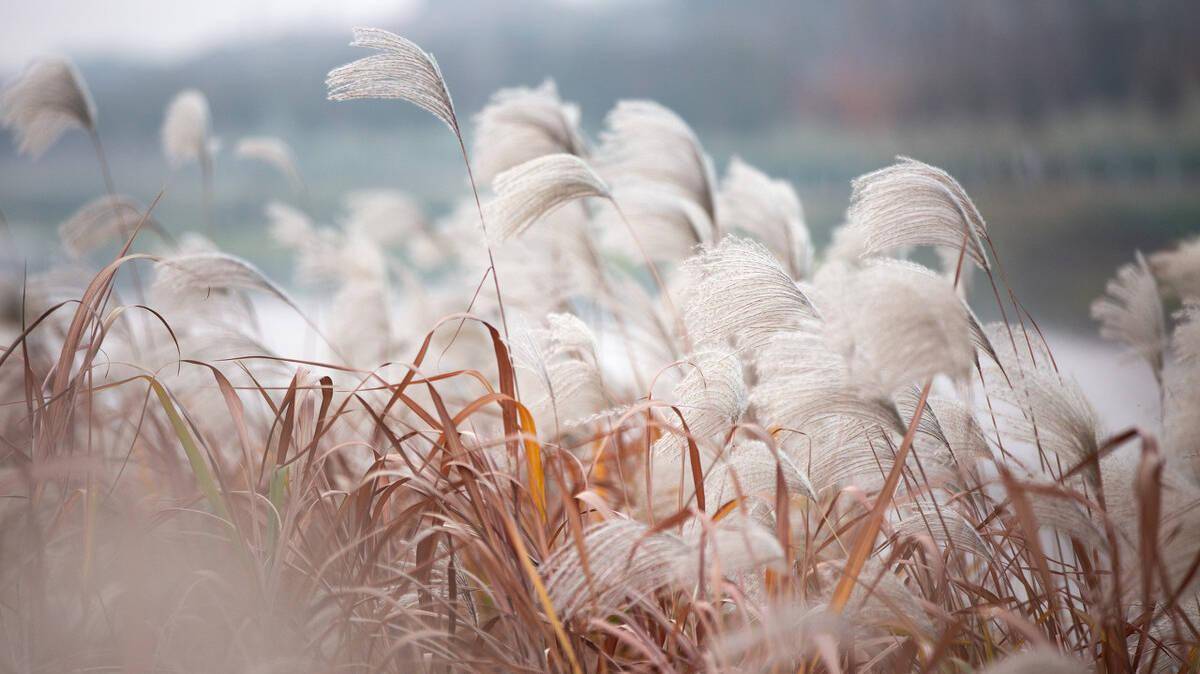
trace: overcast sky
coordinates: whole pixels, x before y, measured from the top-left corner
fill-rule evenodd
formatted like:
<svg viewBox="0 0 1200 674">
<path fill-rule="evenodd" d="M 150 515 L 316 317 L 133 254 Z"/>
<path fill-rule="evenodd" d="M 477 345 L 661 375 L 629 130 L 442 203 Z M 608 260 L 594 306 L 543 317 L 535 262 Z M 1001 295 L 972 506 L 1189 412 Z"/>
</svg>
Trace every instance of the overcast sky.
<svg viewBox="0 0 1200 674">
<path fill-rule="evenodd" d="M 66 54 L 77 58 L 96 54 L 159 59 L 183 58 L 220 43 L 261 34 L 272 36 L 290 31 L 320 27 L 346 34 L 351 26 L 373 21 L 387 20 L 392 24 L 421 6 L 422 0 L 36 0 L 28 2 L 3 0 L 4 9 L 0 14 L 0 70 L 13 71 L 37 55 L 48 53 Z"/>
</svg>

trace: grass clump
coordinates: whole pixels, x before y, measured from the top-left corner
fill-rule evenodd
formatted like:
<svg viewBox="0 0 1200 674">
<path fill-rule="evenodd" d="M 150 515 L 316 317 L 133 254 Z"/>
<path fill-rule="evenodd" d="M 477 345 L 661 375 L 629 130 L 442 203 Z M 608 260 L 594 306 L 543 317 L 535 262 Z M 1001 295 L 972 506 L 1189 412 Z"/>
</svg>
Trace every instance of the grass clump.
<svg viewBox="0 0 1200 674">
<path fill-rule="evenodd" d="M 1122 268 L 1094 309 L 1105 333 L 1145 359 L 1161 384 L 1161 427 L 1106 429 L 1007 284 L 986 221 L 959 184 L 942 170 L 908 158 L 856 180 L 846 223 L 824 251 L 814 251 L 794 189 L 736 159 L 721 180 L 695 134 L 677 114 L 650 102 L 618 103 L 598 144 L 588 144 L 554 86 L 500 92 L 478 118 L 473 148 L 494 188 L 476 186 L 463 132 L 440 68 L 414 43 L 370 29 L 355 38 L 376 53 L 330 74 L 332 98 L 404 98 L 440 118 L 459 141 L 472 191 L 462 207 L 433 223 L 401 192 L 353 194 L 339 226 L 319 226 L 302 206 L 272 203 L 265 210 L 275 240 L 294 254 L 297 281 L 333 289 L 330 311 L 321 321 L 248 262 L 152 218 L 156 204 L 103 195 L 61 231 L 76 262 L 29 278 L 0 364 L 3 496 L 0 506 L 0 662 L 10 671 L 923 671 L 1190 671 L 1198 666 L 1200 535 L 1200 368 L 1192 242 Z M 36 153 L 75 125 L 100 138 L 84 84 L 72 67 L 38 68 L 5 93 L 5 123 Z M 170 157 L 202 157 L 203 191 L 211 190 L 210 121 L 173 104 L 164 138 Z M 238 154 L 279 167 L 305 202 L 298 161 L 281 139 L 243 141 Z M 989 286 L 1003 321 L 983 325 L 963 298 L 969 283 Z M 291 315 L 308 340 L 290 351 L 277 345 Z M 936 269 L 907 260 L 915 249 L 935 250 Z"/>
</svg>

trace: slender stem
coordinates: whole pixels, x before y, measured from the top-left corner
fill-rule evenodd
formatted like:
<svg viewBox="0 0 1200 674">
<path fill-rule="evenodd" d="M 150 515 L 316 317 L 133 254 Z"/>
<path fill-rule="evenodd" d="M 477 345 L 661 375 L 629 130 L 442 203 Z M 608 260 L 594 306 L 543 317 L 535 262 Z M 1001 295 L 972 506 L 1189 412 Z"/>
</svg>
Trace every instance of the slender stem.
<svg viewBox="0 0 1200 674">
<path fill-rule="evenodd" d="M 471 166 L 467 150 L 460 132 L 456 128 L 455 135 L 459 144 L 475 201 L 489 261 L 489 267 L 492 277 L 497 299 L 505 340 L 509 342 L 509 334 L 505 311 L 498 279 L 498 274 L 491 245 L 491 241 L 487 231 L 485 219 L 476 183 Z"/>
</svg>

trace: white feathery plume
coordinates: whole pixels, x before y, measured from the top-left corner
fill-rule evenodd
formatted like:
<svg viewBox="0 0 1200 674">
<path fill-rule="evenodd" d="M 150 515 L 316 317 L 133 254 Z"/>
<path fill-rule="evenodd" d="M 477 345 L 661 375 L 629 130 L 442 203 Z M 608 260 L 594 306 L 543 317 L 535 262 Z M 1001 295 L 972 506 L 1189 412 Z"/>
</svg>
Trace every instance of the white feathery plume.
<svg viewBox="0 0 1200 674">
<path fill-rule="evenodd" d="M 760 441 L 748 441 L 736 445 L 713 466 L 705 480 L 706 504 L 709 514 L 714 513 L 724 505 L 740 496 L 749 499 L 761 498 L 767 505 L 774 506 L 777 486 L 777 468 L 781 467 L 787 494 L 800 495 L 815 501 L 817 497 L 809 478 L 785 452 L 779 452 L 777 457 L 766 444 Z"/>
<path fill-rule="evenodd" d="M 342 257 L 341 252 L 346 238 L 341 232 L 326 228 L 317 229 L 310 218 L 302 211 L 280 202 L 270 202 L 265 209 L 271 237 L 278 245 L 296 252 L 295 278 L 306 284 L 324 281 L 338 281 L 343 275 Z"/>
<path fill-rule="evenodd" d="M 952 546 L 961 552 L 970 552 L 984 559 L 990 558 L 993 553 L 991 548 L 978 532 L 975 526 L 958 511 L 946 505 L 927 499 L 921 499 L 913 502 L 905 504 L 899 508 L 899 519 L 892 524 L 894 534 L 901 539 L 930 538 L 943 547 Z"/>
<path fill-rule="evenodd" d="M 165 297 L 188 298 L 203 298 L 213 292 L 240 290 L 262 292 L 272 295 L 292 306 L 296 306 L 289 296 L 252 264 L 238 257 L 218 252 L 203 252 L 186 254 L 162 259 L 155 264 L 156 276 L 153 287 L 156 292 L 164 293 Z"/>
<path fill-rule="evenodd" d="M 452 100 L 435 58 L 410 40 L 380 29 L 356 27 L 353 32 L 354 37 L 351 46 L 373 49 L 379 52 L 332 70 L 326 80 L 329 100 L 340 101 L 363 99 L 398 99 L 405 100 L 425 110 L 445 123 L 457 137 L 460 133 Z"/>
<path fill-rule="evenodd" d="M 690 433 L 701 447 L 706 447 L 706 440 L 724 433 L 744 412 L 748 401 L 741 363 L 734 354 L 718 351 L 703 351 L 688 358 L 680 367 L 684 368 L 686 373 L 673 390 L 673 399 L 686 421 Z M 671 449 L 677 452 L 686 444 L 685 440 L 672 433 L 668 433 L 656 443 L 656 449 Z M 672 413 L 666 417 L 668 423 L 678 426 L 678 418 Z"/>
<path fill-rule="evenodd" d="M 272 201 L 264 208 L 269 224 L 269 231 L 273 240 L 280 245 L 288 248 L 299 249 L 309 244 L 315 235 L 312 220 L 302 211 L 282 202 Z"/>
<path fill-rule="evenodd" d="M 733 354 L 717 351 L 704 351 L 692 356 L 679 366 L 684 369 L 685 374 L 672 391 L 673 402 L 687 424 L 687 431 L 699 450 L 702 472 L 707 473 L 714 458 L 719 454 L 729 430 L 745 411 L 748 399 L 740 360 Z M 670 431 L 664 431 L 664 435 L 654 442 L 650 464 L 645 468 L 651 473 L 653 489 L 651 508 L 655 513 L 664 515 L 676 511 L 693 492 L 692 480 L 687 476 L 691 460 L 688 450 L 688 439 Z M 664 423 L 683 431 L 679 418 L 673 411 L 663 411 L 660 417 Z"/>
<path fill-rule="evenodd" d="M 584 534 L 583 545 L 587 559 L 585 567 L 577 545 L 568 539 L 543 563 L 542 571 L 547 591 L 556 610 L 566 620 L 586 612 L 605 616 L 620 609 L 623 604 L 649 600 L 650 595 L 673 582 L 675 562 L 687 554 L 688 546 L 679 536 L 668 532 L 650 533 L 647 524 L 628 520 L 611 520 L 593 526 Z"/>
<path fill-rule="evenodd" d="M 940 454 L 936 458 L 952 462 L 953 456 L 948 451 L 949 442 L 944 433 L 937 415 L 926 404 L 926 409 L 917 425 L 918 440 L 923 436 L 929 439 Z M 913 418 L 919 401 L 921 389 L 919 385 L 915 383 L 902 389 L 892 397 L 897 410 L 902 420 L 909 420 Z"/>
<path fill-rule="evenodd" d="M 1122 266 L 1115 277 L 1108 282 L 1105 295 L 1095 300 L 1091 306 L 1091 317 L 1101 323 L 1100 335 L 1106 339 L 1121 342 L 1150 364 L 1156 378 L 1161 378 L 1166 337 L 1166 323 L 1162 304 L 1156 282 L 1144 257 L 1138 252 L 1134 263 Z"/>
<path fill-rule="evenodd" d="M 1045 451 L 1061 456 L 1064 469 L 1087 460 L 1097 451 L 1099 433 L 1096 413 L 1076 382 L 1053 370 L 1048 352 L 1035 340 L 1027 343 L 1018 336 L 1015 352 L 1004 324 L 994 323 L 985 327 L 997 351 L 998 365 L 989 364 L 984 371 L 993 400 L 1006 403 L 1016 412 L 1004 415 L 1005 433 L 1015 440 L 1039 446 Z M 1003 374 L 999 370 L 999 364 L 1004 368 Z M 1032 345 L 1033 356 L 1028 352 Z"/>
<path fill-rule="evenodd" d="M 1156 252 L 1149 257 L 1149 265 L 1164 288 L 1169 290 L 1184 300 L 1193 300 L 1200 299 L 1200 235 L 1181 242 L 1172 250 Z"/>
<path fill-rule="evenodd" d="M 391 246 L 403 241 L 426 228 L 425 216 L 418 202 L 409 194 L 393 189 L 356 190 L 346 197 L 345 204 L 347 211 L 344 228 L 349 233 L 359 233 L 375 241 L 381 246 Z"/>
<path fill-rule="evenodd" d="M 580 417 L 593 414 L 605 408 L 607 402 L 597 354 L 595 337 L 588 325 L 572 314 L 559 313 L 546 315 L 547 328 L 533 328 L 514 333 L 512 348 L 515 364 L 537 376 L 546 398 L 534 403 L 534 408 L 551 413 L 558 420 L 569 423 Z"/>
<path fill-rule="evenodd" d="M 693 519 L 683 526 L 681 534 L 689 548 L 686 554 L 676 562 L 673 570 L 676 582 L 685 590 L 690 590 L 703 580 L 705 575 L 717 572 L 724 577 L 763 567 L 776 566 L 784 556 L 778 539 L 763 520 L 770 517 L 766 509 L 758 508 L 745 515 L 736 510 L 717 522 L 715 527 L 707 528 L 698 520 Z M 708 587 L 716 584 L 714 578 L 708 578 Z"/>
<path fill-rule="evenodd" d="M 711 162 L 693 131 L 676 113 L 652 101 L 626 100 L 619 102 L 606 118 L 606 129 L 601 137 L 601 145 L 597 153 L 597 164 L 601 173 L 616 186 L 624 186 L 628 182 L 641 183 L 675 192 L 691 200 L 701 207 L 716 225 L 716 183 Z"/>
<path fill-rule="evenodd" d="M 814 421 L 839 417 L 855 419 L 902 431 L 902 422 L 892 401 L 884 396 L 874 396 L 856 386 L 850 379 L 845 360 L 841 355 L 831 350 L 818 328 L 781 333 L 763 345 L 754 356 L 754 367 L 758 381 L 752 392 L 753 403 L 766 422 L 786 428 L 804 429 Z"/>
<path fill-rule="evenodd" d="M 588 217 L 582 208 L 557 208 L 539 220 L 538 226 L 529 228 L 517 239 L 512 239 L 496 250 L 496 265 L 506 279 L 505 303 L 522 310 L 530 320 L 537 320 L 549 313 L 561 312 L 569 308 L 573 300 L 592 297 L 602 286 L 596 255 L 587 230 Z M 448 239 L 458 242 L 463 234 L 451 234 Z M 545 264 L 545 260 L 554 260 L 556 264 Z"/>
<path fill-rule="evenodd" d="M 834 660 L 838 654 L 835 648 L 822 649 L 823 645 L 839 643 L 846 635 L 844 621 L 826 606 L 797 602 L 764 603 L 764 614 L 734 628 L 727 628 L 714 635 L 710 647 L 718 662 L 738 662 L 737 671 L 781 671 L 793 668 L 796 662 L 817 658 L 826 666 L 822 671 L 837 671 Z"/>
<path fill-rule="evenodd" d="M 760 344 L 779 332 L 789 330 L 811 319 L 814 310 L 808 299 L 773 255 L 762 245 L 748 239 L 728 236 L 717 245 L 708 247 L 682 265 L 686 291 L 683 306 L 684 318 L 689 334 L 696 344 L 722 346 L 735 339 L 739 346 L 751 347 Z"/>
<path fill-rule="evenodd" d="M 542 567 L 548 593 L 557 612 L 567 619 L 585 615 L 603 617 L 631 608 L 650 599 L 653 593 L 670 588 L 687 591 L 699 584 L 703 575 L 717 568 L 725 575 L 775 563 L 783 556 L 776 537 L 756 523 L 732 515 L 719 523 L 706 535 L 700 527 L 688 527 L 683 535 L 667 532 L 652 533 L 648 525 L 630 520 L 611 520 L 592 526 L 584 535 L 583 546 L 588 561 L 585 568 L 577 545 L 568 538 L 546 561 Z"/>
<path fill-rule="evenodd" d="M 992 458 L 983 429 L 975 415 L 967 406 L 955 399 L 931 396 L 928 402 L 928 408 L 936 417 L 954 461 L 959 465 L 965 468 L 981 460 L 988 460 Z"/>
<path fill-rule="evenodd" d="M 718 196 L 719 210 L 722 227 L 727 231 L 739 228 L 759 238 L 784 264 L 795 280 L 808 277 L 812 265 L 813 251 L 800 200 L 791 185 L 782 180 L 775 180 L 734 156 L 728 168 Z"/>
<path fill-rule="evenodd" d="M 851 222 L 845 222 L 835 228 L 832 233 L 830 242 L 825 250 L 824 256 L 825 264 L 837 262 L 849 265 L 857 264 L 861 259 L 867 255 L 867 233 L 865 229 L 853 226 Z"/>
<path fill-rule="evenodd" d="M 1200 302 L 1189 302 L 1175 314 L 1177 323 L 1172 335 L 1172 349 L 1176 361 L 1182 364 L 1200 366 Z"/>
<path fill-rule="evenodd" d="M 1052 649 L 1046 648 L 1014 654 L 1002 659 L 980 671 L 980 674 L 1085 674 L 1090 670 L 1081 662 Z"/>
<path fill-rule="evenodd" d="M 790 438 L 784 443 L 795 456 L 795 462 L 806 470 L 818 493 L 853 485 L 866 490 L 878 488 L 894 465 L 892 449 L 900 432 L 897 428 L 901 422 L 898 416 L 889 426 L 867 423 L 852 413 L 841 415 L 825 415 L 808 422 L 803 427 L 793 428 L 801 434 Z"/>
<path fill-rule="evenodd" d="M 387 260 L 384 252 L 374 239 L 354 232 L 349 232 L 340 238 L 340 245 L 335 251 L 326 251 L 328 262 L 335 265 L 336 279 L 345 282 L 353 282 L 384 283 L 387 278 Z"/>
<path fill-rule="evenodd" d="M 882 255 L 894 250 L 919 245 L 942 247 L 957 251 L 963 247 L 965 236 L 967 257 L 983 269 L 990 269 L 983 241 L 986 231 L 986 224 L 973 203 L 957 181 L 940 169 L 906 157 L 900 157 L 896 164 L 859 177 L 853 182 L 851 203 L 846 216 L 850 227 L 858 230 L 856 238 L 863 247 L 860 255 L 869 256 Z"/>
<path fill-rule="evenodd" d="M 1200 304 L 1190 303 L 1177 314 L 1178 322 L 1172 337 L 1172 360 L 1165 369 L 1163 375 L 1163 428 L 1162 445 L 1165 454 L 1190 470 L 1193 481 L 1200 482 L 1200 414 L 1196 414 L 1200 407 Z"/>
<path fill-rule="evenodd" d="M 66 252 L 73 257 L 80 257 L 119 237 L 127 237 L 144 216 L 145 208 L 135 200 L 125 195 L 98 197 L 81 207 L 59 226 L 58 231 L 60 239 Z M 150 228 L 157 228 L 156 222 L 148 221 L 146 225 Z"/>
<path fill-rule="evenodd" d="M 484 215 L 464 141 L 450 94 L 435 59 L 413 42 L 384 30 L 369 28 L 355 28 L 351 45 L 373 49 L 379 52 L 330 71 L 326 80 L 329 100 L 340 101 L 362 99 L 396 99 L 405 100 L 425 110 L 439 119 L 452 131 L 459 145 L 478 209 L 494 289 L 505 336 L 508 330 L 500 288 L 500 284 Z"/>
<path fill-rule="evenodd" d="M 924 603 L 915 592 L 905 584 L 901 576 L 886 567 L 880 559 L 872 558 L 866 562 L 852 591 L 844 612 L 849 624 L 864 637 L 868 635 L 879 636 L 876 631 L 882 628 L 885 633 L 893 633 L 898 630 L 905 633 L 914 631 L 927 636 L 933 632 L 933 623 L 928 613 L 923 609 Z M 843 570 L 840 561 L 827 564 L 821 569 L 822 585 L 832 591 Z"/>
<path fill-rule="evenodd" d="M 518 235 L 535 222 L 566 203 L 586 197 L 610 198 L 609 189 L 600 177 L 579 157 L 567 153 L 541 156 L 500 174 L 492 184 L 496 195 L 485 207 L 486 219 L 493 223 L 495 238 L 504 240 Z"/>
<path fill-rule="evenodd" d="M 607 246 L 619 250 L 633 258 L 641 254 L 636 244 L 640 241 L 641 247 L 652 260 L 658 262 L 676 262 L 692 254 L 697 245 L 706 241 L 712 230 L 711 221 L 702 208 L 689 199 L 667 191 L 636 184 L 614 188 L 613 199 L 621 209 L 606 209 L 596 216 L 596 228 L 602 233 L 603 241 Z M 622 221 L 623 216 L 637 237 L 636 242 Z"/>
<path fill-rule="evenodd" d="M 815 281 L 816 303 L 824 319 L 825 334 L 832 348 L 845 356 L 851 377 L 858 385 L 879 395 L 889 395 L 903 387 L 942 373 L 959 382 L 968 380 L 975 362 L 975 347 L 972 341 L 971 316 L 949 282 L 926 269 L 910 263 L 882 259 L 870 261 L 859 268 L 825 267 Z"/>
<path fill-rule="evenodd" d="M 391 340 L 390 301 L 386 278 L 368 278 L 360 276 L 350 276 L 337 290 L 331 304 L 332 310 L 327 325 L 332 326 L 329 335 L 338 353 L 345 354 L 349 365 L 364 368 L 376 367 L 388 360 L 391 352 Z"/>
<path fill-rule="evenodd" d="M 71 128 L 82 128 L 94 134 L 96 114 L 95 107 L 85 82 L 71 61 L 57 57 L 40 59 L 30 64 L 18 78 L 0 93 L 0 124 L 12 130 L 17 140 L 19 152 L 37 159 L 64 133 Z"/>
<path fill-rule="evenodd" d="M 586 156 L 587 152 L 584 140 L 578 128 L 580 113 L 577 106 L 561 101 L 554 80 L 547 79 L 537 88 L 519 87 L 501 90 L 493 94 L 487 105 L 475 118 L 475 132 L 474 155 L 480 179 L 486 181 L 515 166 L 544 155 L 561 153 Z"/>
<path fill-rule="evenodd" d="M 195 89 L 188 89 L 177 93 L 166 109 L 161 135 L 164 154 L 173 168 L 192 161 L 198 161 L 205 165 L 209 160 L 212 147 L 210 139 L 211 127 L 209 104 L 203 93 Z"/>
<path fill-rule="evenodd" d="M 252 136 L 239 139 L 235 149 L 235 155 L 240 158 L 258 161 L 268 164 L 278 171 L 287 179 L 294 190 L 299 191 L 303 190 L 303 182 L 297 167 L 294 155 L 289 145 L 280 138 L 269 136 Z"/>
</svg>

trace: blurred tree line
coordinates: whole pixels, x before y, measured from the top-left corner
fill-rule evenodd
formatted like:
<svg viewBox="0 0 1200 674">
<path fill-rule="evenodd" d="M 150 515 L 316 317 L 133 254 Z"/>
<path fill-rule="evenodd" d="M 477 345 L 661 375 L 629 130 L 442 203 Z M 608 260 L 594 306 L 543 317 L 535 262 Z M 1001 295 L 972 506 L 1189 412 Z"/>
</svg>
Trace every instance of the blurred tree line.
<svg viewBox="0 0 1200 674">
<path fill-rule="evenodd" d="M 462 111 L 476 111 L 495 88 L 555 78 L 566 97 L 582 104 L 590 126 L 619 98 L 646 96 L 680 109 L 697 128 L 739 130 L 784 124 L 800 119 L 852 126 L 904 125 L 962 118 L 1029 122 L 1088 106 L 1132 106 L 1168 115 L 1180 110 L 1200 86 L 1200 3 L 1193 0 L 1017 0 L 998 2 L 979 0 L 759 0 L 748 2 L 701 0 L 590 3 L 512 0 L 502 3 L 438 0 L 404 23 L 382 26 L 411 36 L 438 56 Z M 335 106 L 324 102 L 324 73 L 357 54 L 344 45 L 349 36 L 315 32 L 262 43 L 240 43 L 177 64 L 84 63 L 112 132 L 136 136 L 157 124 L 164 103 L 180 86 L 199 86 L 209 94 L 218 126 L 301 131 L 325 124 L 384 127 L 421 118 L 407 107 L 382 104 Z"/>
</svg>

